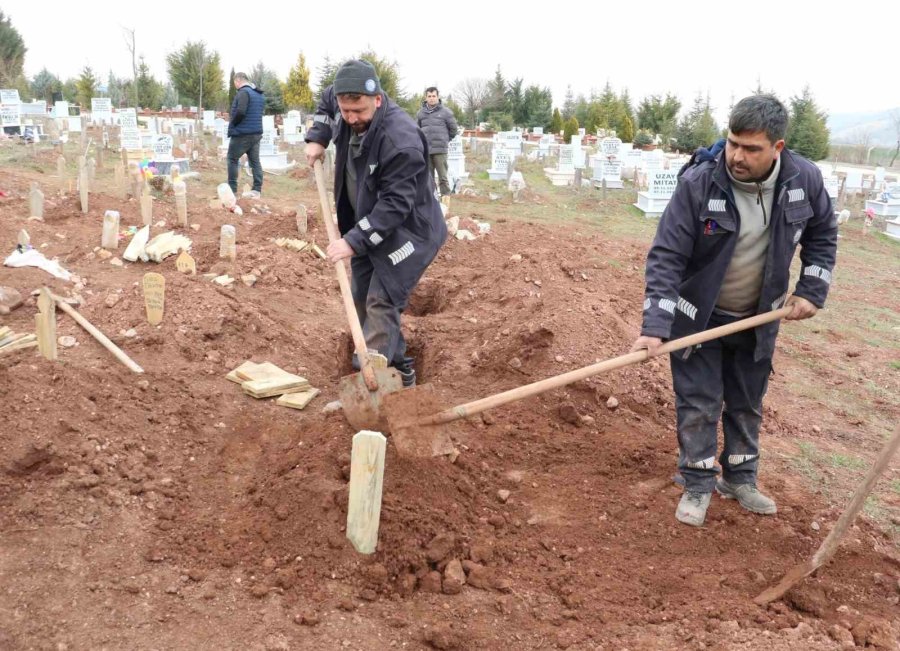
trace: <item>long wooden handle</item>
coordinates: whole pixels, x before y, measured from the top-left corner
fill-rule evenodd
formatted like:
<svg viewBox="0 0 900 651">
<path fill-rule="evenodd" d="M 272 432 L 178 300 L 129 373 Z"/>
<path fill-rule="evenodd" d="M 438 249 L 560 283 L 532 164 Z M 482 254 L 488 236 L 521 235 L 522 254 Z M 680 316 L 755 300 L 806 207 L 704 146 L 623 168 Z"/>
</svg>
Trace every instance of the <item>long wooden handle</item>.
<svg viewBox="0 0 900 651">
<path fill-rule="evenodd" d="M 652 356 L 647 349 L 630 353 L 559 375 L 516 388 L 475 401 L 451 408 L 420 421 L 419 425 L 431 425 L 445 423 L 476 414 L 489 409 L 565 386 L 601 373 L 644 361 L 652 357 L 672 352 L 725 336 L 783 318 L 791 312 L 792 307 L 784 307 L 777 310 L 761 314 L 670 341 L 658 347 Z"/>
<path fill-rule="evenodd" d="M 754 599 L 755 603 L 762 605 L 781 598 L 786 592 L 829 560 L 837 550 L 844 535 L 858 515 L 875 484 L 888 465 L 900 446 L 900 426 L 898 426 L 890 439 L 881 450 L 875 462 L 853 495 L 849 504 L 811 559 L 797 565 L 786 574 L 778 584 L 765 590 Z"/>
<path fill-rule="evenodd" d="M 136 373 L 144 373 L 143 369 L 83 316 L 59 297 L 54 295 L 53 297 L 56 303 L 61 309 L 67 313 L 100 343 L 105 348 L 109 351 L 121 362 L 131 370 Z"/>
<path fill-rule="evenodd" d="M 369 358 L 364 336 L 357 312 L 353 300 L 346 268 L 343 261 L 339 261 L 334 264 L 341 293 L 344 307 L 366 386 L 371 391 L 377 391 L 379 386 Z M 331 212 L 329 199 L 327 195 L 323 166 L 320 160 L 316 160 L 314 166 L 314 172 L 322 213 L 329 239 L 332 243 L 341 239 Z"/>
</svg>

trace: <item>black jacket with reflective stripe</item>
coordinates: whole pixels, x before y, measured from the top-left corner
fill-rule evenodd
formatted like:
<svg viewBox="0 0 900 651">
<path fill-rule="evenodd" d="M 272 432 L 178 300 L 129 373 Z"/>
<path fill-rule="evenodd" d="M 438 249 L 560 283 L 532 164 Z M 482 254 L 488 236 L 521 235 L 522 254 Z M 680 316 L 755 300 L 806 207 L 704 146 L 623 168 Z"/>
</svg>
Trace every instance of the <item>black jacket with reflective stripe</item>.
<svg viewBox="0 0 900 651">
<path fill-rule="evenodd" d="M 684 171 L 674 194 L 662 216 L 647 259 L 642 335 L 670 339 L 685 336 L 705 329 L 718 297 L 725 274 L 734 252 L 740 230 L 740 218 L 727 175 L 724 152 L 717 160 L 703 162 Z M 786 149 L 781 152 L 781 169 L 775 189 L 763 283 L 756 314 L 781 308 L 788 294 L 791 261 L 798 243 L 802 249 L 800 274 L 793 293 L 821 308 L 825 303 L 836 259 L 837 226 L 830 198 L 826 192 L 820 170 L 810 161 Z M 775 322 L 757 327 L 756 360 L 772 356 L 779 325 Z"/>
<path fill-rule="evenodd" d="M 344 238 L 358 255 L 368 255 L 380 280 L 396 305 L 405 307 L 410 293 L 447 238 L 447 229 L 427 166 L 428 146 L 424 135 L 409 115 L 382 92 L 382 106 L 377 109 L 362 143 L 359 156 L 349 161 L 348 147 L 351 130 L 342 118 L 332 86 L 324 91 L 306 140 L 326 146 L 334 139 L 336 149 L 335 190 L 339 228 Z M 352 207 L 345 190 L 345 168 L 347 164 L 356 164 L 357 191 L 356 212 Z"/>
</svg>

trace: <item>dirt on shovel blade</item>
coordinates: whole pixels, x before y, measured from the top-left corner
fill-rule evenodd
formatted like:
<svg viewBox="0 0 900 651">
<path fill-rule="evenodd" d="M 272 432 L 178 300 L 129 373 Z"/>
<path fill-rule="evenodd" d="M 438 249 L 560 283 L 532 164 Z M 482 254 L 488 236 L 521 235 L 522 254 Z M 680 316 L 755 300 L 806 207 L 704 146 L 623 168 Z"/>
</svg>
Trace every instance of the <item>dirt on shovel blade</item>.
<svg viewBox="0 0 900 651">
<path fill-rule="evenodd" d="M 435 392 L 433 385 L 425 384 L 385 396 L 383 401 L 384 413 L 387 419 L 392 440 L 398 452 L 403 456 L 425 457 L 452 454 L 455 449 L 448 433 L 448 425 L 418 425 L 420 421 L 446 408 Z"/>
</svg>

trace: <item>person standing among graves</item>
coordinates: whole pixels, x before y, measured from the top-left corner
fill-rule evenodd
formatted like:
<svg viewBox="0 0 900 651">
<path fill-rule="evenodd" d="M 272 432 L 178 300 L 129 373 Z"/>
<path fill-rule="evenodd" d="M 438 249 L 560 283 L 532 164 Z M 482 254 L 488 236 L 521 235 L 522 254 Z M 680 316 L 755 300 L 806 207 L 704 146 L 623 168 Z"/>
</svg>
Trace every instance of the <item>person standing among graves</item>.
<svg viewBox="0 0 900 651">
<path fill-rule="evenodd" d="M 439 188 L 441 196 L 447 196 L 452 192 L 448 180 L 448 165 L 447 161 L 449 141 L 456 137 L 458 131 L 458 127 L 452 111 L 443 105 L 437 87 L 430 87 L 426 89 L 425 98 L 417 115 L 417 123 L 427 137 L 429 146 L 429 172 L 433 180 L 435 170 L 437 170 L 439 182 Z"/>
<path fill-rule="evenodd" d="M 723 155 L 701 161 L 682 172 L 676 191 L 662 216 L 646 264 L 646 286 L 641 334 L 631 350 L 649 349 L 652 353 L 665 339 L 676 338 L 791 305 L 789 320 L 812 318 L 825 303 L 836 259 L 837 226 L 820 170 L 810 161 L 783 147 L 789 116 L 783 104 L 772 95 L 756 95 L 742 99 L 733 109 Z M 702 526 L 713 490 L 757 514 L 775 514 L 776 502 L 756 489 L 762 404 L 767 388 L 779 323 L 773 322 L 671 354 L 679 449 L 678 467 L 686 487 L 675 514 L 678 521 L 695 526 Z M 793 294 L 788 295 L 791 260 L 799 243 L 801 266 Z M 725 445 L 718 459 L 723 477 L 717 480 L 717 427 L 721 416 Z"/>
<path fill-rule="evenodd" d="M 374 67 L 366 61 L 350 60 L 338 69 L 332 86 L 325 89 L 306 137 L 306 158 L 310 166 L 324 158 L 325 147 L 334 140 L 336 151 L 334 188 L 341 239 L 328 245 L 327 254 L 332 263 L 351 257 L 351 289 L 368 348 L 385 356 L 389 364 L 399 370 L 405 387 L 415 385 L 414 360 L 406 355 L 406 344 L 400 328 L 400 316 L 407 305 L 410 294 L 446 239 L 447 230 L 428 170 L 427 161 L 429 150 L 426 138 L 407 113 L 383 92 Z"/>
<path fill-rule="evenodd" d="M 246 195 L 250 198 L 259 198 L 263 182 L 263 172 L 259 155 L 260 143 L 263 133 L 262 120 L 264 112 L 264 100 L 263 91 L 257 88 L 242 71 L 234 74 L 234 85 L 237 91 L 231 107 L 227 134 L 230 140 L 228 150 L 228 183 L 233 192 L 237 193 L 237 184 L 240 166 L 240 158 L 246 153 L 252 173 L 253 183 L 251 191 Z"/>
</svg>

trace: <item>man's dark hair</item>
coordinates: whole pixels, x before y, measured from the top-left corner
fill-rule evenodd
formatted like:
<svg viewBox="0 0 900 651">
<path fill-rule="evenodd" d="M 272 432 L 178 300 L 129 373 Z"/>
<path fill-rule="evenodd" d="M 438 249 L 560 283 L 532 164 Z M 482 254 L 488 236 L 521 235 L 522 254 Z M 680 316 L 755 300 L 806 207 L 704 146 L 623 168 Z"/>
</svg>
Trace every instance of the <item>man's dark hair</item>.
<svg viewBox="0 0 900 651">
<path fill-rule="evenodd" d="M 788 112 L 783 103 L 774 95 L 766 94 L 759 94 L 746 97 L 738 102 L 733 109 L 729 121 L 729 130 L 735 134 L 765 132 L 768 139 L 773 144 L 785 137 L 788 124 Z"/>
<path fill-rule="evenodd" d="M 432 92 L 439 94 L 437 87 L 432 86 L 425 89 L 426 94 Z"/>
</svg>

